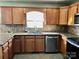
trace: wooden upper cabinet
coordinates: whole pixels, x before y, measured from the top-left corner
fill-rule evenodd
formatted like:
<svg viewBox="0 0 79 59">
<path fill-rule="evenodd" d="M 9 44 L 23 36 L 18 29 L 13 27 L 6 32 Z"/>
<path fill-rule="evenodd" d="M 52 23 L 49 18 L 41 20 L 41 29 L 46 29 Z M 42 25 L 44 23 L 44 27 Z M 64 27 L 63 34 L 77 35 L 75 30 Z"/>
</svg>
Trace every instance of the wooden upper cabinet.
<svg viewBox="0 0 79 59">
<path fill-rule="evenodd" d="M 10 7 L 1 7 L 1 13 L 2 19 L 1 17 L 2 21 L 1 19 L 2 23 L 3 24 L 12 24 L 12 8 Z"/>
<path fill-rule="evenodd" d="M 13 24 L 24 24 L 25 22 L 24 9 L 25 8 L 13 8 Z"/>
<path fill-rule="evenodd" d="M 62 25 L 67 25 L 68 15 L 68 6 L 64 7 L 61 7 L 59 11 L 60 11 L 59 18 L 59 24 Z"/>
<path fill-rule="evenodd" d="M 46 9 L 46 23 L 47 25 L 58 24 L 59 13 L 59 9 L 55 8 L 51 8 L 49 9 L 50 8 Z"/>
<path fill-rule="evenodd" d="M 79 14 L 79 2 L 77 3 L 78 5 L 77 4 L 78 9 L 77 11 Z"/>
<path fill-rule="evenodd" d="M 73 4 L 69 6 L 69 10 L 68 17 L 68 25 L 73 25 L 74 23 L 74 17 L 77 12 L 77 4 Z"/>
</svg>

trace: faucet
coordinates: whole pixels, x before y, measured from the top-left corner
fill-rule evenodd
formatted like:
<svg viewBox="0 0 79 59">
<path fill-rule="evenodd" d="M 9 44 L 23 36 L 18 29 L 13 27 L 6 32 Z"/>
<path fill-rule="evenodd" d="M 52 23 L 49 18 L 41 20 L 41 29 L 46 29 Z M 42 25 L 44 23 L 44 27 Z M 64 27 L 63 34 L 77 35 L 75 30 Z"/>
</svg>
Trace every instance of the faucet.
<svg viewBox="0 0 79 59">
<path fill-rule="evenodd" d="M 34 32 L 37 33 L 38 33 L 38 27 L 36 25 L 34 28 Z"/>
</svg>

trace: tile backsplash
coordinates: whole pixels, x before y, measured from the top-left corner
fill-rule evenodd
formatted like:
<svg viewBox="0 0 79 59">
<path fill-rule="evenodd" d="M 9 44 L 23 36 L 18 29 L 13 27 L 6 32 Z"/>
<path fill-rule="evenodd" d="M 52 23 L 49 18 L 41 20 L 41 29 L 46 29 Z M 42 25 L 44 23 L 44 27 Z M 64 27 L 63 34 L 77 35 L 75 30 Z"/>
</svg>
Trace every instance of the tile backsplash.
<svg viewBox="0 0 79 59">
<path fill-rule="evenodd" d="M 72 34 L 74 34 L 79 35 L 79 26 L 70 26 L 67 28 L 69 28 L 68 32 Z"/>
<path fill-rule="evenodd" d="M 0 25 L 0 32 L 4 32 L 2 33 L 9 32 L 15 32 L 13 33 L 18 32 L 25 32 L 24 27 L 24 25 Z M 67 32 L 67 26 L 63 26 L 55 25 L 45 25 L 47 26 L 43 26 L 45 27 L 41 30 L 45 32 L 45 31 L 48 32 L 46 31 L 57 32 Z M 32 31 L 34 30 L 32 29 L 28 29 Z"/>
<path fill-rule="evenodd" d="M 5 32 L 23 32 L 24 30 L 24 29 L 23 25 L 0 25 L 0 31 L 4 33 Z"/>
</svg>

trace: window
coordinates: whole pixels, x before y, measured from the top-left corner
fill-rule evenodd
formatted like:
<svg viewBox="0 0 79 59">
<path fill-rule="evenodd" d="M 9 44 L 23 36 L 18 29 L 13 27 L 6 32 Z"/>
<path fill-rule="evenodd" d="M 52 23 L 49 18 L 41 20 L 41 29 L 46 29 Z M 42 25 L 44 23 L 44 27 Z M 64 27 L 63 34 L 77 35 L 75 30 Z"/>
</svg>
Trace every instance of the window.
<svg viewBox="0 0 79 59">
<path fill-rule="evenodd" d="M 35 27 L 39 28 L 43 28 L 44 17 L 44 13 L 37 11 L 32 11 L 27 13 L 26 14 L 26 27 L 29 28 L 35 28 Z"/>
</svg>

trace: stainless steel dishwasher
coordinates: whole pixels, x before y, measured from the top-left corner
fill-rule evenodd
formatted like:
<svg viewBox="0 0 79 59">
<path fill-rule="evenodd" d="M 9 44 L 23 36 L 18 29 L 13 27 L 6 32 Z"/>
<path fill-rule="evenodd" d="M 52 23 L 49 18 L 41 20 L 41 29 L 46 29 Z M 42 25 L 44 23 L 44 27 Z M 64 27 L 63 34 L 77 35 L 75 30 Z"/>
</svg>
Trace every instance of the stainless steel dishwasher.
<svg viewBox="0 0 79 59">
<path fill-rule="evenodd" d="M 45 41 L 45 52 L 58 52 L 58 37 L 60 36 L 56 35 L 47 35 Z"/>
</svg>

